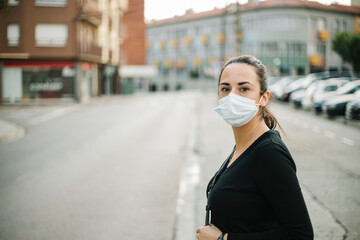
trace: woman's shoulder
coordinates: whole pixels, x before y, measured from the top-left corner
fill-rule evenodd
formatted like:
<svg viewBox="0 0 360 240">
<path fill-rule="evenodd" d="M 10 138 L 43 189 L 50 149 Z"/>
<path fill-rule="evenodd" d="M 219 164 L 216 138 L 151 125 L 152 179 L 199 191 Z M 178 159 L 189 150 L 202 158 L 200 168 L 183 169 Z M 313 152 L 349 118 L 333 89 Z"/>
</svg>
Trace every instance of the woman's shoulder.
<svg viewBox="0 0 360 240">
<path fill-rule="evenodd" d="M 267 150 L 271 151 L 284 148 L 287 152 L 288 150 L 285 144 L 282 140 L 280 134 L 277 130 L 269 130 L 262 135 L 261 135 L 257 141 L 256 147 L 259 151 L 260 148 L 262 151 Z"/>
<path fill-rule="evenodd" d="M 280 134 L 277 130 L 269 130 L 262 136 L 254 152 L 256 156 L 257 161 L 261 161 L 261 165 L 268 165 L 272 166 L 277 165 L 281 165 L 285 164 L 291 166 L 295 171 L 296 169 L 295 163 L 290 153 L 290 152 L 285 144 L 282 140 Z"/>
</svg>

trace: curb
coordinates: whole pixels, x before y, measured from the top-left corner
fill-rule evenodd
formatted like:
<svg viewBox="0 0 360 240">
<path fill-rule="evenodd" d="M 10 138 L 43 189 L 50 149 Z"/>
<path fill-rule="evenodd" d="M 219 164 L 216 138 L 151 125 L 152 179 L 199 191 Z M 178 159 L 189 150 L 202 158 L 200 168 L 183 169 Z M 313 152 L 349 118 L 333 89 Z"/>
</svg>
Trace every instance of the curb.
<svg viewBox="0 0 360 240">
<path fill-rule="evenodd" d="M 25 128 L 22 127 L 13 123 L 3 120 L 0 119 L 0 144 L 3 143 L 7 143 L 12 142 L 21 138 L 25 136 L 26 130 L 25 132 Z"/>
</svg>

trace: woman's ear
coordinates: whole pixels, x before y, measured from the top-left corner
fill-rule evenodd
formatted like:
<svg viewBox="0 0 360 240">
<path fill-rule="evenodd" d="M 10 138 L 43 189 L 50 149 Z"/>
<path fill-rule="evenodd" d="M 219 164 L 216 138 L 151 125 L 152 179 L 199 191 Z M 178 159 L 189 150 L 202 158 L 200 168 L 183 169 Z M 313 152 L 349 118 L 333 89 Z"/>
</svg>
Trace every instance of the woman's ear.
<svg viewBox="0 0 360 240">
<path fill-rule="evenodd" d="M 267 90 L 263 95 L 263 96 L 259 104 L 260 104 L 261 107 L 266 107 L 269 101 L 270 97 L 270 92 Z"/>
</svg>

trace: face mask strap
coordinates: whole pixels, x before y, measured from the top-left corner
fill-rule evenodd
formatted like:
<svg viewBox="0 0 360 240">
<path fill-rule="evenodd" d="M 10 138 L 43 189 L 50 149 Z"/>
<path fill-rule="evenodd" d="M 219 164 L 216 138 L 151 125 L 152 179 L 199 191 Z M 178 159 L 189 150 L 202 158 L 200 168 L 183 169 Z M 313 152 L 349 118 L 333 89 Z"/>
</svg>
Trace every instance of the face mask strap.
<svg viewBox="0 0 360 240">
<path fill-rule="evenodd" d="M 260 106 L 260 103 L 263 97 L 263 95 L 262 95 L 259 101 L 260 102 L 254 105 L 259 106 Z"/>
</svg>

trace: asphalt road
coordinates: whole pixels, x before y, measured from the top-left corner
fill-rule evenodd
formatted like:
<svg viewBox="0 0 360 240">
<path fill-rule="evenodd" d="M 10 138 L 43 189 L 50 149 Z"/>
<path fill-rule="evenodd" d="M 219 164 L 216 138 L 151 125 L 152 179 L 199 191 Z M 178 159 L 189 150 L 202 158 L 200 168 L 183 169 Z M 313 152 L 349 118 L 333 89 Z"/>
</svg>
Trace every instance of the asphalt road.
<svg viewBox="0 0 360 240">
<path fill-rule="evenodd" d="M 137 95 L 83 105 L 1 108 L 1 118 L 13 121 L 26 127 L 27 133 L 25 137 L 15 142 L 0 145 L 0 239 L 18 240 L 23 239 L 162 239 L 171 239 L 175 218 L 175 211 L 179 180 L 179 172 L 183 159 L 183 150 L 187 140 L 187 127 L 191 116 L 192 94 L 175 94 Z"/>
<path fill-rule="evenodd" d="M 26 127 L 26 136 L 14 142 L 0 144 L 0 239 L 150 239 L 195 239 L 194 229 L 203 223 L 205 192 L 204 186 L 232 149 L 233 141 L 231 129 L 212 109 L 216 104 L 216 93 L 179 92 L 155 94 L 139 94 L 100 100 L 86 104 L 73 104 L 57 106 L 25 107 L 0 107 L 0 118 Z M 360 133 L 359 125 L 345 124 L 338 120 L 330 120 L 307 111 L 297 110 L 286 104 L 273 103 L 271 108 L 286 131 L 282 135 L 296 162 L 300 181 L 315 229 L 316 239 L 359 239 L 360 213 Z"/>
</svg>

